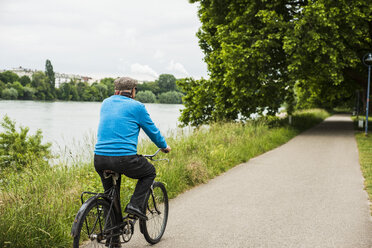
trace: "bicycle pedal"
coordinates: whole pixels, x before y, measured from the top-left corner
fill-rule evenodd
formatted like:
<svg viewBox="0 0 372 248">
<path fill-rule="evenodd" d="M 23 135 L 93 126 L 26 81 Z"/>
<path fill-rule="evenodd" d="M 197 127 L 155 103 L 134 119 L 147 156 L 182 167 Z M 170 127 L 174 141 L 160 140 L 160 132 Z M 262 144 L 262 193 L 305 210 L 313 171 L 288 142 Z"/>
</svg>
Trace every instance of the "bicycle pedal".
<svg viewBox="0 0 372 248">
<path fill-rule="evenodd" d="M 123 217 L 123 221 L 124 223 L 127 219 L 136 220 L 139 218 L 136 216 L 131 214 L 127 214 L 127 215 Z"/>
</svg>

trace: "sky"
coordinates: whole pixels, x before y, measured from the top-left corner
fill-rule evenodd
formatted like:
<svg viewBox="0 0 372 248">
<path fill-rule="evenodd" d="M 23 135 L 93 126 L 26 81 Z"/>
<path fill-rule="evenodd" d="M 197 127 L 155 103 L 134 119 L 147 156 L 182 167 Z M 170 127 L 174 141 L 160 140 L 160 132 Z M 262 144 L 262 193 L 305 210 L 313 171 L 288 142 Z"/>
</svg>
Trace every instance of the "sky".
<svg viewBox="0 0 372 248">
<path fill-rule="evenodd" d="M 198 79 L 202 77 L 207 78 L 207 66 L 203 60 L 204 56 L 198 44 L 196 33 L 201 25 L 197 16 L 198 5 L 190 4 L 188 0 L 105 0 L 10 0 L 0 0 L 0 69 L 10 69 L 21 66 L 30 69 L 45 70 L 45 62 L 48 58 L 52 63 L 55 72 L 83 75 L 95 78 L 129 76 L 142 81 L 151 81 L 157 79 L 159 75 L 165 73 L 172 74 L 178 78 L 191 77 Z"/>
</svg>

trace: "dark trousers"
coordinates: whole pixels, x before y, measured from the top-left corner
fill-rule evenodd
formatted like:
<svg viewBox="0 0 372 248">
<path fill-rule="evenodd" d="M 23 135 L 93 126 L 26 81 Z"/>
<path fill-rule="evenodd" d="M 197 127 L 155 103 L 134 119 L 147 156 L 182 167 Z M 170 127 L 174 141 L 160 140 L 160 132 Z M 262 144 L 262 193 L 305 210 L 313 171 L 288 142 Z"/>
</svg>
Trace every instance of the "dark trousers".
<svg viewBox="0 0 372 248">
<path fill-rule="evenodd" d="M 131 198 L 130 203 L 144 211 L 146 197 L 149 190 L 156 176 L 156 172 L 154 167 L 147 159 L 140 155 L 122 156 L 108 156 L 94 155 L 94 163 L 95 169 L 100 176 L 105 191 L 109 189 L 113 186 L 112 178 L 105 179 L 103 175 L 103 170 L 111 170 L 124 175 L 130 178 L 138 179 L 135 190 Z M 117 186 L 120 193 L 121 176 L 119 176 Z"/>
</svg>

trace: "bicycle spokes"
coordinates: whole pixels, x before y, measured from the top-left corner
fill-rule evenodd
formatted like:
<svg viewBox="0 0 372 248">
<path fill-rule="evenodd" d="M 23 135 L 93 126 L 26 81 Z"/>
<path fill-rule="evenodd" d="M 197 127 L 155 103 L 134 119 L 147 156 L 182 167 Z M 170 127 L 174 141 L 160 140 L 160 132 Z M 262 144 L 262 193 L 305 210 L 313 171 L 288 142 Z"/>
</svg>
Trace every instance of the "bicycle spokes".
<svg viewBox="0 0 372 248">
<path fill-rule="evenodd" d="M 96 239 L 98 243 L 99 242 L 103 239 L 103 231 L 104 213 L 102 207 L 100 207 L 97 203 L 95 211 L 91 211 L 85 220 L 85 224 L 87 232 L 86 233 L 89 239 L 92 240 Z"/>
<path fill-rule="evenodd" d="M 166 191 L 164 185 L 158 182 L 156 182 L 150 192 L 149 197 L 147 203 L 146 214 L 148 218 L 147 222 L 143 222 L 144 231 L 144 235 L 146 239 L 149 243 L 153 244 L 158 243 L 164 232 L 167 221 L 168 211 L 168 199 Z"/>
</svg>

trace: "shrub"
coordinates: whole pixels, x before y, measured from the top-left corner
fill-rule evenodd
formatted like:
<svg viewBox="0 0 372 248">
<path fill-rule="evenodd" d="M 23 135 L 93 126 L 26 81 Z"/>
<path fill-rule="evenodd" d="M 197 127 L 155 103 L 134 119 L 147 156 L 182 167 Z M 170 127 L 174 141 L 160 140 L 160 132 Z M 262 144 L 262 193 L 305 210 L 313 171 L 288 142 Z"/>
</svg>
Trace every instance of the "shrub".
<svg viewBox="0 0 372 248">
<path fill-rule="evenodd" d="M 5 88 L 6 90 L 6 84 L 0 80 L 0 99 L 1 97 L 1 93 Z"/>
<path fill-rule="evenodd" d="M 18 93 L 16 89 L 12 88 L 8 89 L 4 89 L 2 92 L 2 98 L 8 100 L 13 100 L 18 98 Z"/>
<path fill-rule="evenodd" d="M 22 89 L 24 90 L 23 95 L 23 99 L 27 100 L 31 100 L 35 98 L 36 89 L 35 91 L 35 89 L 31 87 L 26 86 Z"/>
<path fill-rule="evenodd" d="M 159 101 L 160 103 L 173 104 L 182 104 L 182 100 L 183 94 L 179 92 L 173 91 L 168 91 L 170 92 L 166 92 L 159 95 Z"/>
<path fill-rule="evenodd" d="M 20 127 L 20 132 L 16 131 L 15 123 L 6 115 L 3 120 L 0 124 L 4 130 L 4 132 L 0 133 L 0 169 L 9 169 L 20 170 L 27 166 L 32 166 L 32 165 L 40 162 L 44 162 L 51 157 L 50 143 L 45 144 L 41 144 L 42 140 L 42 134 L 41 130 L 37 130 L 36 135 L 28 135 L 29 127 Z"/>
<path fill-rule="evenodd" d="M 156 97 L 154 93 L 148 90 L 140 92 L 136 95 L 136 100 L 137 100 L 143 103 L 155 103 L 156 99 Z"/>
<path fill-rule="evenodd" d="M 18 96 L 17 94 L 18 98 L 22 98 L 24 94 L 24 88 L 21 84 L 20 82 L 16 81 L 17 82 L 13 82 L 11 85 L 11 88 L 15 88 L 13 89 L 17 90 Z"/>
</svg>

